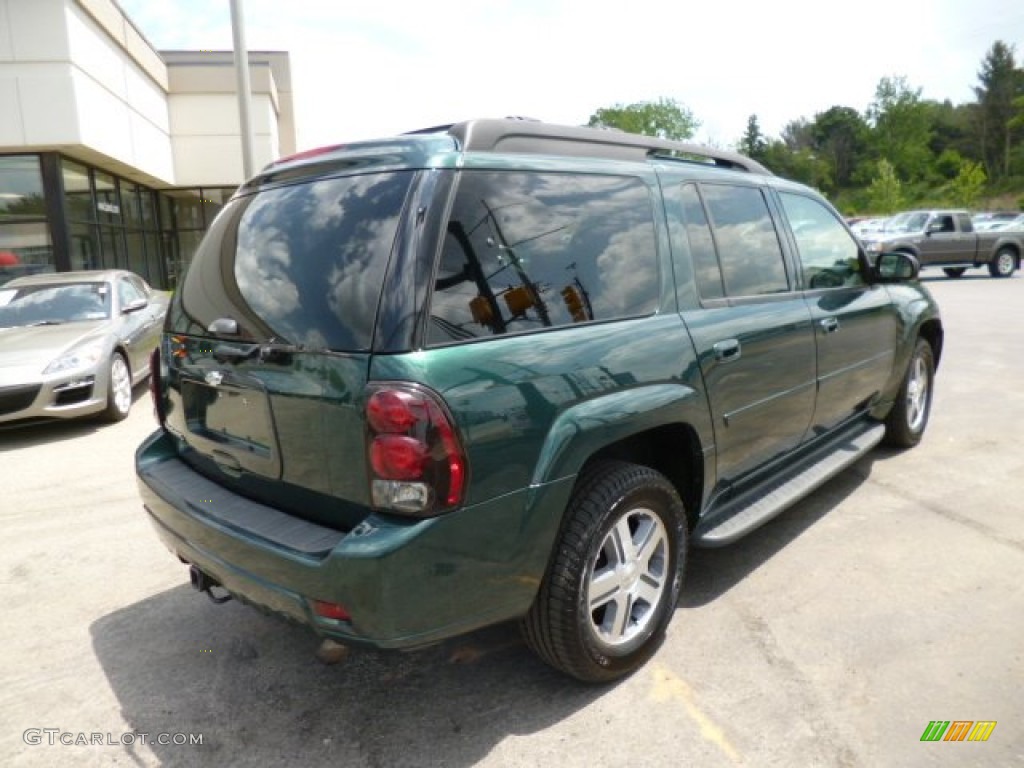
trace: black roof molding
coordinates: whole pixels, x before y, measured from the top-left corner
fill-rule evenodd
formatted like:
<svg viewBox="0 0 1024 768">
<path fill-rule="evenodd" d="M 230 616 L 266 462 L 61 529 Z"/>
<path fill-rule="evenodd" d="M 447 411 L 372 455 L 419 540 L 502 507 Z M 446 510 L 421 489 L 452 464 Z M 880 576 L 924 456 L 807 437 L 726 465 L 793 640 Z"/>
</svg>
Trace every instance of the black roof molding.
<svg viewBox="0 0 1024 768">
<path fill-rule="evenodd" d="M 605 129 L 558 125 L 519 119 L 479 119 L 412 132 L 419 133 L 444 132 L 456 138 L 464 151 L 481 151 L 562 155 L 602 158 L 643 162 L 649 159 L 677 160 L 706 163 L 716 166 L 772 176 L 771 171 L 755 161 L 743 155 L 692 143 L 675 141 Z"/>
</svg>

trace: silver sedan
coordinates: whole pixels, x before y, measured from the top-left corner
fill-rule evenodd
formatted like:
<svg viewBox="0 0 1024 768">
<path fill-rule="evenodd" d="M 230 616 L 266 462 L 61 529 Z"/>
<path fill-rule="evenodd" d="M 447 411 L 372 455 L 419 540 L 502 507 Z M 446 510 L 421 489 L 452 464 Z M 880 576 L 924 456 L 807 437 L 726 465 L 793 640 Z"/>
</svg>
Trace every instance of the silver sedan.
<svg viewBox="0 0 1024 768">
<path fill-rule="evenodd" d="M 108 270 L 55 273 L 18 278 L 0 286 L 0 424 L 41 419 L 67 419 L 96 413 L 113 422 L 125 418 L 131 408 L 133 387 L 149 375 L 149 356 L 157 344 L 168 304 L 168 294 L 152 289 L 140 276 L 128 271 Z"/>
</svg>

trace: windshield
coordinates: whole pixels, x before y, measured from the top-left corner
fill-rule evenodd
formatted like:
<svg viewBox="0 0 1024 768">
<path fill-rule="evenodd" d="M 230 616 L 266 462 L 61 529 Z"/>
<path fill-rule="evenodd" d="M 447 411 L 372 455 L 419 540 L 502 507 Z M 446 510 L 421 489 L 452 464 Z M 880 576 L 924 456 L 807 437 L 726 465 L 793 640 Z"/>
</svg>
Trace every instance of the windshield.
<svg viewBox="0 0 1024 768">
<path fill-rule="evenodd" d="M 111 304 L 109 286 L 103 282 L 84 282 L 55 285 L 26 285 L 15 288 L 0 288 L 0 328 L 102 320 L 110 318 Z"/>
<path fill-rule="evenodd" d="M 887 220 L 884 227 L 884 231 L 888 233 L 897 232 L 909 232 L 922 231 L 928 218 L 928 214 L 924 212 L 906 212 L 894 216 Z"/>
</svg>

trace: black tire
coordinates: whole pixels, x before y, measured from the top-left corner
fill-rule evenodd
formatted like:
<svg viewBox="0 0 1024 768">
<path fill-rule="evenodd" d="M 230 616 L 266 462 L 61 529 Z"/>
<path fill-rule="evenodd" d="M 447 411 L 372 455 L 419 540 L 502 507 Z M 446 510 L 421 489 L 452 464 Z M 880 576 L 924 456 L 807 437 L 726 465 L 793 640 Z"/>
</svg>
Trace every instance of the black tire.
<svg viewBox="0 0 1024 768">
<path fill-rule="evenodd" d="M 934 389 L 934 355 L 930 344 L 922 339 L 918 339 L 894 405 L 885 422 L 886 430 L 885 441 L 888 445 L 899 448 L 911 448 L 919 443 L 927 426 Z"/>
<path fill-rule="evenodd" d="M 966 271 L 966 267 L 950 267 L 948 268 L 944 268 L 943 271 L 947 277 L 952 278 L 959 278 L 963 276 Z"/>
<path fill-rule="evenodd" d="M 994 256 L 988 267 L 991 277 L 1006 278 L 1011 276 L 1015 271 L 1017 267 L 1017 255 L 1009 248 L 1003 247 Z"/>
<path fill-rule="evenodd" d="M 112 356 L 108 365 L 107 403 L 102 415 L 104 420 L 112 422 L 120 421 L 126 418 L 129 414 L 132 402 L 132 390 L 130 369 L 126 360 L 121 353 L 115 352 Z"/>
<path fill-rule="evenodd" d="M 545 663 L 584 682 L 608 682 L 629 674 L 647 661 L 660 644 L 679 597 L 686 556 L 687 524 L 682 501 L 672 484 L 661 473 L 647 467 L 618 461 L 596 463 L 577 483 L 546 574 L 533 605 L 521 624 L 526 643 Z M 597 585 L 603 593 L 591 598 L 591 588 Z"/>
</svg>

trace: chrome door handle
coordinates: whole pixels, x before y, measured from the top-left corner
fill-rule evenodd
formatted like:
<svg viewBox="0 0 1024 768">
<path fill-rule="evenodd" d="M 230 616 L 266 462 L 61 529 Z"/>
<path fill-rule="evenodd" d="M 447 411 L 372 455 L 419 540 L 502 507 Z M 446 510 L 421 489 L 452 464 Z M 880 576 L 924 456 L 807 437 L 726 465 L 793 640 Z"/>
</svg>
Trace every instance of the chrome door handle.
<svg viewBox="0 0 1024 768">
<path fill-rule="evenodd" d="M 740 358 L 741 354 L 741 346 L 738 340 L 734 339 L 724 340 L 713 345 L 713 349 L 716 359 L 723 362 L 731 362 Z"/>
<path fill-rule="evenodd" d="M 819 324 L 826 335 L 836 332 L 840 326 L 838 319 L 834 317 L 828 317 L 819 321 Z"/>
</svg>

